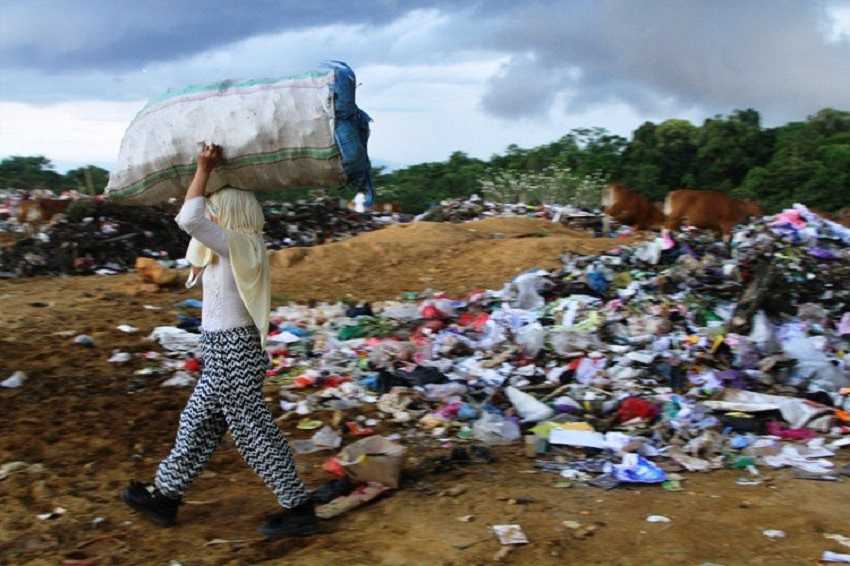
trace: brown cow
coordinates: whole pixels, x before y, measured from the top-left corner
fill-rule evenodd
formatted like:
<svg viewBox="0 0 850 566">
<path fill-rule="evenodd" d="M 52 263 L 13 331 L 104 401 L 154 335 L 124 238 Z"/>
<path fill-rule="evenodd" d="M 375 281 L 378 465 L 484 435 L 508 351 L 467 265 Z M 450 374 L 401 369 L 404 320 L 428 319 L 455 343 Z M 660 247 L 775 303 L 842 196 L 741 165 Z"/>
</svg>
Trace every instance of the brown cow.
<svg viewBox="0 0 850 566">
<path fill-rule="evenodd" d="M 712 229 L 718 231 L 725 237 L 731 234 L 733 227 L 747 218 L 761 216 L 762 212 L 760 205 L 753 201 L 735 199 L 722 192 L 716 191 L 685 189 L 680 189 L 668 193 L 664 203 L 663 211 L 666 217 L 665 228 L 672 230 L 678 229 L 683 223 L 702 228 Z"/>
<path fill-rule="evenodd" d="M 642 195 L 621 184 L 616 183 L 606 186 L 602 193 L 602 205 L 606 218 L 606 229 L 607 227 L 607 217 L 613 218 L 621 224 L 630 225 L 642 230 L 660 227 L 664 221 L 664 216 L 659 204 L 655 204 Z"/>
<path fill-rule="evenodd" d="M 48 222 L 55 216 L 59 214 L 64 214 L 69 206 L 73 201 L 66 199 L 37 199 L 33 200 L 23 200 L 19 203 L 18 218 L 19 222 L 24 223 L 39 224 Z"/>
</svg>

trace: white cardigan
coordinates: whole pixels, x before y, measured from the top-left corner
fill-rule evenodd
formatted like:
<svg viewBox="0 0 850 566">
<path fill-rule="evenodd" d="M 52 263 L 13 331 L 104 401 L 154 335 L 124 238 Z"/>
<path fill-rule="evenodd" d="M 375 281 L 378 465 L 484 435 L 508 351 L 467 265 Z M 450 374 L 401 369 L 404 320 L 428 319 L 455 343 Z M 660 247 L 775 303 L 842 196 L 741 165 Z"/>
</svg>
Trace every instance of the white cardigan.
<svg viewBox="0 0 850 566">
<path fill-rule="evenodd" d="M 204 269 L 202 278 L 203 292 L 202 319 L 202 328 L 207 331 L 223 330 L 255 325 L 240 296 L 229 260 L 227 233 L 205 216 L 205 197 L 195 197 L 186 201 L 175 219 L 180 228 L 209 248 L 219 257 Z"/>
</svg>

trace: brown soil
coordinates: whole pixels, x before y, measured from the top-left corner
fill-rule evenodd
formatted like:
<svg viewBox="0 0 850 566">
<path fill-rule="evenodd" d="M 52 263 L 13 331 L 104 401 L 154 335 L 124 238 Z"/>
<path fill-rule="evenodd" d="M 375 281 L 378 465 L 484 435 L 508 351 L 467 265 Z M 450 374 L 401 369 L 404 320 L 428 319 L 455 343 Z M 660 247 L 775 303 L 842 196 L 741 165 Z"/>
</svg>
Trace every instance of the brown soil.
<svg viewBox="0 0 850 566">
<path fill-rule="evenodd" d="M 502 523 L 521 523 L 532 544 L 515 549 L 503 561 L 509 564 L 814 564 L 824 550 L 849 551 L 822 536 L 833 531 L 850 536 L 848 484 L 794 480 L 788 472 L 761 470 L 775 481 L 758 487 L 738 487 L 734 471 L 687 476 L 684 492 L 670 493 L 654 486 L 606 492 L 592 487 L 554 488 L 557 476 L 535 472 L 518 446 L 497 450 L 497 464 L 471 466 L 460 471 L 413 477 L 394 495 L 329 523 L 327 533 L 304 540 L 260 541 L 254 529 L 265 513 L 274 510 L 275 501 L 227 440 L 189 492 L 177 528 L 162 530 L 148 524 L 118 501 L 118 490 L 131 478 L 148 479 L 169 449 L 188 390 L 162 389 L 155 377 L 142 389 L 129 393 L 132 372 L 144 366 L 142 359 L 117 367 L 105 362 L 113 348 L 137 353 L 156 348 L 142 341 L 154 326 L 174 323 L 177 303 L 194 294 L 179 290 L 135 297 L 126 293 L 136 287 L 134 274 L 109 278 L 89 277 L 0 281 L 0 379 L 21 368 L 30 376 L 23 388 L 0 391 L 0 464 L 18 460 L 45 465 L 43 473 L 17 473 L 0 482 L 0 564 L 166 564 L 172 559 L 184 564 L 461 564 L 489 564 L 501 547 L 487 528 Z M 533 251 L 548 238 L 514 239 L 517 262 L 504 261 L 505 275 L 542 263 Z M 329 293 L 323 280 L 310 281 L 294 268 L 278 288 L 297 297 L 310 297 L 309 288 Z M 470 265 L 465 273 L 470 287 L 497 285 L 484 270 L 500 263 L 494 251 L 487 266 Z M 309 485 L 323 482 L 322 456 L 299 457 L 299 468 Z M 561 523 L 567 519 L 600 526 L 593 535 L 581 540 Z M 91 334 L 97 343 L 92 350 L 73 345 L 63 331 Z M 509 240 L 470 239 L 469 248 L 484 250 L 508 245 Z M 463 284 L 435 276 L 433 287 L 460 292 Z M 458 497 L 438 497 L 438 492 L 460 483 L 468 490 Z M 458 233 L 451 255 L 462 268 L 463 232 Z M 45 522 L 35 517 L 60 505 L 67 514 Z M 772 541 L 761 534 L 764 529 L 784 529 L 787 538 Z M 357 281 L 339 282 L 332 293 L 356 292 Z M 671 517 L 670 524 L 648 524 L 644 518 L 652 513 Z M 411 287 L 387 280 L 385 298 Z M 114 328 L 124 322 L 141 328 L 137 335 L 125 335 Z M 284 421 L 282 428 L 294 437 L 310 436 Z M 388 254 L 403 254 L 403 249 L 386 237 Z M 505 498 L 533 497 L 528 505 L 514 505 Z M 411 472 L 425 454 L 412 449 Z M 403 232 L 412 228 L 384 230 L 383 235 Z M 474 515 L 471 523 L 457 521 L 462 515 Z M 216 539 L 245 541 L 210 545 Z M 158 311 L 142 308 L 147 304 L 163 307 Z M 422 260 L 420 276 L 430 267 Z M 295 274 L 307 283 L 297 287 Z M 369 298 L 381 295 L 375 285 Z M 273 386 L 267 396 L 276 399 Z"/>
<path fill-rule="evenodd" d="M 560 267 L 559 256 L 567 251 L 589 254 L 599 253 L 625 241 L 588 237 L 587 233 L 568 229 L 544 220 L 525 218 L 494 218 L 461 224 L 423 222 L 406 225 L 394 225 L 378 231 L 361 234 L 351 239 L 322 246 L 282 250 L 273 255 L 275 293 L 294 300 L 350 298 L 368 300 L 394 298 L 402 292 L 429 289 L 460 295 L 474 288 L 499 288 L 520 272 L 537 267 L 549 269 Z"/>
</svg>

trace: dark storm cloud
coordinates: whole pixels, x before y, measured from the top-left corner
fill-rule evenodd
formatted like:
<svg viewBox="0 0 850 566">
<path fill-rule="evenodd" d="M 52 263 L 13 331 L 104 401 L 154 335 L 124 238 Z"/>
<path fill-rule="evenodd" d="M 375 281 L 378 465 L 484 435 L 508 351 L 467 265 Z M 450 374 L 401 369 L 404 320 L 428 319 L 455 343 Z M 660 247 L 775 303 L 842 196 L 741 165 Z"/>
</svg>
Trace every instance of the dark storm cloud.
<svg viewBox="0 0 850 566">
<path fill-rule="evenodd" d="M 53 71 L 86 70 L 121 70 L 192 55 L 214 47 L 260 34 L 288 30 L 296 30 L 331 24 L 385 24 L 416 8 L 438 7 L 447 3 L 439 0 L 361 0 L 356 2 L 320 0 L 253 0 L 249 1 L 209 0 L 197 2 L 166 0 L 11 0 L 2 4 L 0 18 L 0 67 L 14 67 Z"/>
<path fill-rule="evenodd" d="M 720 1 L 605 1 L 539 2 L 519 6 L 488 41 L 488 46 L 514 55 L 492 81 L 483 100 L 484 109 L 506 118 L 546 113 L 554 91 L 565 93 L 569 111 L 577 111 L 596 104 L 624 101 L 644 113 L 656 112 L 661 104 L 723 111 L 746 106 L 781 113 L 809 112 L 828 105 L 847 106 L 850 92 L 850 40 L 834 41 L 829 40 L 829 8 L 841 3 L 778 0 Z"/>
<path fill-rule="evenodd" d="M 264 76 L 309 67 L 325 57 L 343 58 L 357 67 L 378 64 L 407 70 L 418 65 L 445 66 L 464 57 L 507 62 L 487 83 L 481 103 L 486 112 L 508 119 L 545 114 L 558 103 L 570 113 L 601 105 L 624 102 L 645 116 L 692 110 L 701 113 L 725 112 L 751 106 L 779 119 L 797 119 L 826 106 L 847 107 L 850 93 L 850 35 L 838 40 L 829 37 L 830 9 L 849 1 L 783 0 L 556 0 L 451 2 L 447 0 L 365 0 L 360 2 L 279 0 L 186 2 L 106 0 L 13 0 L 2 5 L 0 17 L 0 99 L 39 102 L 84 99 L 130 100 L 147 97 L 168 87 L 232 76 Z"/>
</svg>

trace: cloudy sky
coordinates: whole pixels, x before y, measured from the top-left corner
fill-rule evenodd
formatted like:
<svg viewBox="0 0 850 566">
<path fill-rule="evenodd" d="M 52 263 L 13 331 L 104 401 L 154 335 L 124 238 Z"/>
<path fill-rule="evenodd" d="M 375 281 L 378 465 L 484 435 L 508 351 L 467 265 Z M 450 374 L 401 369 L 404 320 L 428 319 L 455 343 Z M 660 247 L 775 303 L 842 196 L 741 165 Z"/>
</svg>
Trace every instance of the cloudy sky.
<svg viewBox="0 0 850 566">
<path fill-rule="evenodd" d="M 514 142 L 525 147 L 552 141 L 575 127 L 600 126 L 626 136 L 643 121 L 679 117 L 700 123 L 705 117 L 743 107 L 757 108 L 769 126 L 803 118 L 825 106 L 850 109 L 850 0 L 553 0 L 453 2 L 388 0 L 328 1 L 259 0 L 190 2 L 169 0 L 4 0 L 0 6 L 0 156 L 46 154 L 62 169 L 87 163 L 112 167 L 124 129 L 146 99 L 172 87 L 223 79 L 278 76 L 313 68 L 324 59 L 344 59 L 358 72 L 358 104 L 375 118 L 370 150 L 374 161 L 398 166 L 446 158 L 454 149 L 485 158 Z"/>
</svg>

